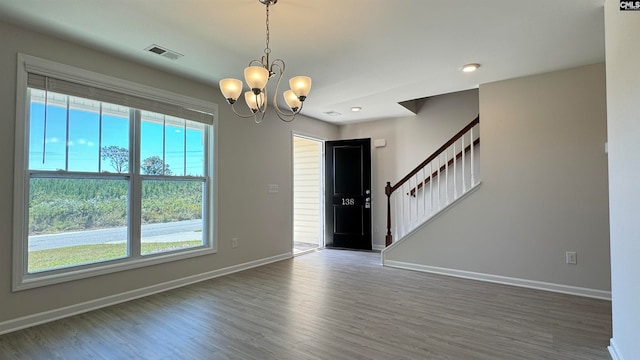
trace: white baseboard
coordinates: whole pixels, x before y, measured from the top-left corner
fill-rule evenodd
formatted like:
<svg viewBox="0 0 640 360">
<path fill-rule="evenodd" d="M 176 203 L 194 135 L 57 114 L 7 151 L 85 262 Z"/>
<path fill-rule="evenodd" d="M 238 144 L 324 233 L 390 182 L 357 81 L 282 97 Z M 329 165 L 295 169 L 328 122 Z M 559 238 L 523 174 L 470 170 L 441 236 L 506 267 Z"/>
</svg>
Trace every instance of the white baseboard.
<svg viewBox="0 0 640 360">
<path fill-rule="evenodd" d="M 383 257 L 383 265 L 386 266 L 424 272 L 432 273 L 482 281 L 509 285 L 535 289 L 580 296 L 605 300 L 611 300 L 611 291 L 606 291 L 572 286 L 560 284 L 550 283 L 510 277 L 446 268 L 388 260 Z"/>
<path fill-rule="evenodd" d="M 384 250 L 386 246 L 385 245 L 373 244 L 372 245 L 372 250 L 376 251 L 380 251 Z"/>
<path fill-rule="evenodd" d="M 292 258 L 292 252 L 278 255 L 220 269 L 162 283 L 110 296 L 39 313 L 26 316 L 2 322 L 0 322 L 0 335 L 11 332 L 86 312 L 128 301 L 177 288 L 210 279 L 226 275 L 286 259 Z"/>
<path fill-rule="evenodd" d="M 617 350 L 617 348 L 615 340 L 612 337 L 610 340 L 610 345 L 608 348 L 609 353 L 612 358 L 612 360 L 624 360 L 624 359 Z"/>
</svg>

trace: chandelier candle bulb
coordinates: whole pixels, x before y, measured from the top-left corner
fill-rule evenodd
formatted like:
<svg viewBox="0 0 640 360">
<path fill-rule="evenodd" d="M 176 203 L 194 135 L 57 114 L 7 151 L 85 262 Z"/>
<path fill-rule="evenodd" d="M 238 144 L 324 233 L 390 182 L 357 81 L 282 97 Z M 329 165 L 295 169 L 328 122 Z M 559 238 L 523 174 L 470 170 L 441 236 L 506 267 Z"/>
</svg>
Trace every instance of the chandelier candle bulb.
<svg viewBox="0 0 640 360">
<path fill-rule="evenodd" d="M 265 68 L 261 66 L 250 66 L 244 69 L 245 81 L 254 93 L 259 93 L 266 85 L 269 78 L 269 71 Z"/>
<path fill-rule="evenodd" d="M 264 102 L 264 97 L 262 93 L 256 94 L 252 91 L 248 91 L 246 92 L 245 93 L 245 100 L 248 106 L 254 114 L 258 112 L 259 110 L 263 108 Z"/>
<path fill-rule="evenodd" d="M 293 92 L 300 100 L 300 101 L 304 101 L 308 95 L 310 91 L 312 82 L 311 78 L 307 76 L 297 76 L 290 79 L 289 82 L 290 87 Z"/>
<path fill-rule="evenodd" d="M 225 98 L 229 104 L 233 104 L 239 97 L 242 92 L 243 86 L 242 82 L 237 79 L 233 79 L 227 78 L 229 79 L 224 79 L 220 80 L 219 85 L 222 93 Z"/>
<path fill-rule="evenodd" d="M 302 102 L 299 99 L 294 93 L 292 90 L 286 90 L 283 95 L 285 100 L 287 104 L 293 112 L 296 112 L 300 107 Z"/>
</svg>

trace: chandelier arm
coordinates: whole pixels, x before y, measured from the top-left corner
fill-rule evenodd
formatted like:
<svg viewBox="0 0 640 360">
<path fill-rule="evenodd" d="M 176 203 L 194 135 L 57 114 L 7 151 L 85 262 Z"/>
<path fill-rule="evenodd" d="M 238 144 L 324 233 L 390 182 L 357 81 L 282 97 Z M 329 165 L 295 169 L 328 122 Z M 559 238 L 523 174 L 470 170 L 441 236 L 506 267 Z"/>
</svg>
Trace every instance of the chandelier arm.
<svg viewBox="0 0 640 360">
<path fill-rule="evenodd" d="M 284 73 L 283 69 L 278 63 L 279 60 L 284 66 L 283 60 L 277 59 L 271 64 L 270 72 L 274 72 L 273 70 L 275 66 L 279 70 L 279 74 L 277 79 L 276 86 L 274 91 L 273 100 L 274 106 L 277 112 L 280 112 L 277 102 L 277 95 L 279 91 L 279 86 Z"/>
<path fill-rule="evenodd" d="M 280 73 L 284 74 L 285 70 L 285 64 L 284 60 L 280 59 L 275 59 L 271 65 L 271 69 L 269 70 L 273 71 L 273 68 L 276 67 L 279 69 Z"/>
<path fill-rule="evenodd" d="M 290 111 L 288 112 L 281 110 L 278 105 L 277 98 L 278 89 L 280 81 L 282 77 L 282 73 L 281 73 L 278 79 L 278 81 L 276 85 L 276 89 L 273 98 L 273 106 L 276 110 L 275 113 L 280 120 L 284 122 L 292 122 L 295 118 L 297 114 L 297 112 Z"/>
<path fill-rule="evenodd" d="M 279 111 L 276 111 L 276 114 L 279 119 L 284 122 L 292 122 L 295 118 L 297 114 L 298 113 L 292 113 L 294 114 L 286 116 L 288 115 L 283 114 L 281 115 Z M 288 116 L 292 116 L 289 119 Z"/>
<path fill-rule="evenodd" d="M 252 66 L 257 64 L 257 65 L 265 67 L 264 66 L 264 56 L 262 61 L 255 59 L 251 60 L 248 65 L 248 66 Z"/>
<path fill-rule="evenodd" d="M 235 108 L 235 103 L 233 104 L 231 104 L 231 108 L 235 114 L 236 115 L 239 117 L 244 118 L 248 118 L 255 117 L 256 114 L 254 113 L 248 114 L 250 115 L 245 115 L 238 113 L 236 109 Z"/>
<path fill-rule="evenodd" d="M 283 121 L 286 122 L 292 122 L 300 112 L 302 110 L 304 103 L 301 103 L 300 108 L 295 112 L 290 112 L 292 113 L 288 115 L 286 114 L 281 114 L 284 116 L 288 116 L 292 117 L 290 119 L 286 119 L 281 116 L 279 112 L 280 111 L 276 111 L 277 116 Z"/>
<path fill-rule="evenodd" d="M 295 118 L 301 108 L 296 112 L 290 111 L 284 111 L 279 108 L 277 100 L 277 90 L 282 76 L 280 76 L 278 80 L 278 82 L 276 86 L 276 92 L 274 95 L 273 100 L 275 111 L 276 114 L 279 119 L 284 122 L 292 122 Z"/>
<path fill-rule="evenodd" d="M 280 109 L 274 95 L 274 107 L 281 120 L 285 121 L 287 121 L 281 118 L 280 115 L 285 116 L 291 116 L 295 117 L 299 111 L 294 112 L 290 110 L 289 111 Z M 301 105 L 300 110 L 302 107 Z"/>
<path fill-rule="evenodd" d="M 271 72 L 275 67 L 279 71 L 279 75 L 276 84 L 276 86 L 273 98 L 273 105 L 280 120 L 287 122 L 291 122 L 295 117 L 298 112 L 280 110 L 277 100 L 278 91 L 281 80 L 284 74 L 285 62 L 281 59 L 277 59 L 272 62 L 271 68 Z M 291 117 L 291 119 L 287 118 Z"/>
<path fill-rule="evenodd" d="M 261 113 L 265 114 L 267 110 L 268 102 L 267 87 L 265 86 L 261 93 L 263 97 L 264 100 L 262 106 L 259 106 L 258 109 Z M 256 101 L 257 99 L 257 94 L 256 96 Z"/>
<path fill-rule="evenodd" d="M 247 119 L 253 117 L 256 124 L 260 124 L 263 120 L 265 116 L 266 112 L 267 111 L 260 111 L 261 115 L 259 119 L 258 118 L 258 111 L 254 113 L 248 115 L 244 115 L 237 112 L 235 108 L 235 104 L 232 104 L 231 107 L 236 116 Z"/>
<path fill-rule="evenodd" d="M 262 112 L 259 121 L 258 118 L 258 113 L 254 114 L 254 121 L 256 124 L 260 124 L 263 120 L 265 116 L 266 112 Z"/>
</svg>

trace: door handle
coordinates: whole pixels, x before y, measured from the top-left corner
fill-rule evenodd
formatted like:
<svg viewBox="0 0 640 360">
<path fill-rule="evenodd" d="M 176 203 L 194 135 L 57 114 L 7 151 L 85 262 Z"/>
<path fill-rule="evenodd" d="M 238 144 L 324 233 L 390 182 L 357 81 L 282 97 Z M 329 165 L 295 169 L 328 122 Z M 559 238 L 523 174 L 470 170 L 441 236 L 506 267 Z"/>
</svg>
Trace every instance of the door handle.
<svg viewBox="0 0 640 360">
<path fill-rule="evenodd" d="M 368 196 L 365 199 L 365 208 L 367 209 L 371 208 L 371 198 L 372 197 Z M 366 190 L 365 193 L 367 195 L 370 195 L 370 190 Z"/>
</svg>

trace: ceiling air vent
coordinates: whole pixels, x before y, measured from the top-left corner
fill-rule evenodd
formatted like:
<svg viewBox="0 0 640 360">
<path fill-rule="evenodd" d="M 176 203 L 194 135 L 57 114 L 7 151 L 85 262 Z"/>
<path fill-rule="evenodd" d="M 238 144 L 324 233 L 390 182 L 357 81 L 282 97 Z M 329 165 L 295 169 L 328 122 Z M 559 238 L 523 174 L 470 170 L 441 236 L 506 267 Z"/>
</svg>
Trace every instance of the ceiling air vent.
<svg viewBox="0 0 640 360">
<path fill-rule="evenodd" d="M 175 60 L 179 58 L 185 56 L 179 53 L 157 45 L 153 44 L 146 48 L 145 49 L 145 50 L 159 55 L 172 60 Z"/>
</svg>

